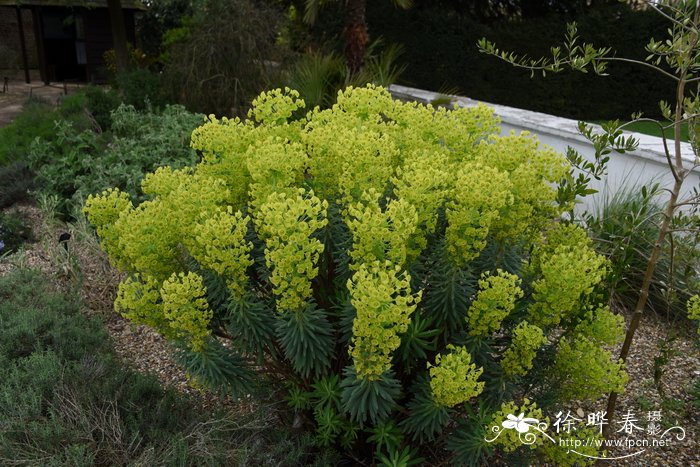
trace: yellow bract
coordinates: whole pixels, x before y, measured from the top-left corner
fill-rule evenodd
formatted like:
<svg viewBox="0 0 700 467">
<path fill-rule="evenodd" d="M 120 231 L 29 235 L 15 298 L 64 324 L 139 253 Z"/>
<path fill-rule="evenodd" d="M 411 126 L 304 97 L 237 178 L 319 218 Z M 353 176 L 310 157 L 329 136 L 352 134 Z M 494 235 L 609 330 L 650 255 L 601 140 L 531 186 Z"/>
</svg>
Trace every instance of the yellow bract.
<svg viewBox="0 0 700 467">
<path fill-rule="evenodd" d="M 504 421 L 513 421 L 508 416 L 534 419 L 540 422 L 548 423 L 541 409 L 538 408 L 536 403 L 524 397 L 523 402 L 519 407 L 514 401 L 505 402 L 501 405 L 500 410 L 493 414 L 491 424 L 486 427 L 486 439 L 495 437 L 495 433 L 501 432 L 492 443 L 499 445 L 505 452 L 512 452 L 523 446 L 528 449 L 534 449 L 550 442 L 544 436 L 533 436 L 533 443 L 524 444 L 522 440 L 522 434 L 515 427 L 511 428 L 506 428 L 502 425 Z M 533 422 L 526 422 L 529 424 L 537 425 Z"/>
<path fill-rule="evenodd" d="M 516 301 L 524 295 L 519 286 L 521 280 L 516 276 L 498 269 L 495 275 L 484 274 L 479 282 L 479 290 L 467 313 L 467 321 L 469 325 L 469 334 L 473 336 L 487 336 L 500 328 L 502 322 L 514 308 Z"/>
<path fill-rule="evenodd" d="M 541 232 L 542 228 L 561 213 L 561 209 L 555 205 L 556 189 L 553 183 L 563 179 L 569 168 L 569 164 L 561 155 L 550 148 L 540 149 L 538 141 L 526 131 L 516 136 L 512 131 L 509 136 L 499 137 L 492 137 L 478 145 L 475 156 L 476 161 L 499 170 L 507 174 L 510 185 L 510 191 L 513 196 L 513 202 L 501 210 L 499 217 L 494 220 L 492 227 L 495 235 L 499 240 L 514 239 L 525 237 L 530 238 Z"/>
<path fill-rule="evenodd" d="M 438 354 L 435 358 L 435 366 L 428 365 L 430 377 L 430 386 L 435 402 L 441 406 L 450 407 L 466 402 L 480 394 L 483 390 L 485 383 L 476 381 L 483 372 L 482 368 L 477 368 L 475 364 L 471 363 L 471 356 L 465 347 L 456 347 L 449 344 L 446 349 L 450 352 L 444 355 Z"/>
<path fill-rule="evenodd" d="M 441 152 L 411 152 L 406 159 L 403 167 L 396 170 L 396 176 L 392 180 L 396 198 L 407 202 L 415 208 L 417 213 L 417 227 L 410 237 L 407 254 L 407 262 L 409 263 L 418 256 L 427 245 L 427 237 L 435 232 L 439 210 L 443 207 L 450 189 L 453 183 L 452 176 L 448 169 L 449 160 L 447 155 Z"/>
<path fill-rule="evenodd" d="M 151 327 L 168 336 L 172 336 L 168 322 L 164 315 L 163 310 L 160 293 L 160 289 L 161 283 L 152 277 L 146 276 L 136 275 L 127 278 L 119 284 L 117 295 L 114 305 L 116 311 L 126 318 L 137 324 L 144 324 Z"/>
<path fill-rule="evenodd" d="M 357 313 L 353 326 L 353 337 L 350 352 L 358 376 L 370 380 L 375 380 L 391 368 L 391 353 L 400 346 L 400 335 L 406 331 L 412 314 L 421 298 L 421 294 L 411 294 L 410 275 L 401 272 L 401 268 L 389 262 L 375 261 L 371 263 L 363 263 L 347 283 L 351 296 L 351 301 Z"/>
<path fill-rule="evenodd" d="M 191 272 L 183 273 L 173 275 L 163 283 L 161 291 L 163 314 L 176 336 L 185 340 L 190 348 L 197 352 L 204 347 L 206 337 L 210 334 L 208 324 L 212 317 L 212 313 L 206 301 L 206 290 L 200 276 Z"/>
<path fill-rule="evenodd" d="M 498 219 L 501 209 L 513 203 L 513 196 L 511 192 L 511 183 L 507 174 L 497 169 L 480 164 L 471 162 L 463 164 L 461 169 L 457 175 L 452 201 L 448 205 L 446 213 L 448 224 L 445 236 L 449 250 L 456 264 L 462 265 L 476 258 L 486 245 L 486 240 L 494 222 Z"/>
<path fill-rule="evenodd" d="M 242 215 L 240 211 L 233 213 L 232 208 L 228 207 L 195 226 L 195 234 L 197 246 L 190 252 L 201 265 L 214 271 L 226 280 L 229 291 L 240 299 L 245 294 L 247 282 L 246 271 L 253 263 L 250 253 L 253 247 L 252 243 L 245 239 L 248 228 L 249 218 Z"/>
<path fill-rule="evenodd" d="M 298 311 L 304 308 L 312 294 L 311 283 L 318 273 L 317 261 L 325 246 L 317 239 L 310 236 L 327 224 L 326 214 L 328 203 L 319 199 L 311 192 L 299 189 L 295 195 L 288 196 L 285 192 L 271 194 L 260 208 L 255 221 L 259 235 L 266 243 L 265 256 L 267 265 L 271 270 L 270 281 L 274 287 L 273 291 L 277 297 L 277 307 L 279 311 Z"/>
<path fill-rule="evenodd" d="M 389 200 L 386 209 L 382 211 L 378 199 L 380 195 L 375 189 L 364 192 L 360 202 L 349 206 L 347 225 L 353 237 L 353 245 L 350 255 L 353 260 L 351 268 L 356 270 L 361 264 L 376 261 L 384 262 L 386 259 L 399 266 L 405 266 L 408 250 L 409 240 L 415 231 L 418 219 L 416 209 L 404 199 Z"/>
<path fill-rule="evenodd" d="M 533 296 L 535 303 L 529 308 L 529 319 L 535 324 L 542 327 L 559 324 L 561 320 L 579 309 L 581 299 L 591 293 L 596 285 L 602 280 L 606 272 L 606 259 L 590 248 L 583 246 L 576 246 L 562 245 L 557 247 L 551 255 L 545 255 L 540 261 L 541 278 L 534 282 L 533 286 L 534 290 Z"/>
<path fill-rule="evenodd" d="M 534 359 L 538 348 L 544 344 L 547 340 L 540 328 L 523 321 L 514 330 L 511 344 L 504 353 L 501 361 L 501 365 L 505 373 L 510 376 L 525 375 L 532 368 Z"/>
</svg>

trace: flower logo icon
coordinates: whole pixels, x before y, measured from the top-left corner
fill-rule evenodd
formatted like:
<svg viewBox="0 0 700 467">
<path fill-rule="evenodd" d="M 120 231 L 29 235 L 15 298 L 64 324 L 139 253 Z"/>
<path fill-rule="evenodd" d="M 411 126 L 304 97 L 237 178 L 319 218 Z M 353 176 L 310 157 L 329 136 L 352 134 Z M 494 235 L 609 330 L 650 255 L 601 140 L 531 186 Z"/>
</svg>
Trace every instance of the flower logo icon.
<svg viewBox="0 0 700 467">
<path fill-rule="evenodd" d="M 516 429 L 520 433 L 527 433 L 532 425 L 538 426 L 539 420 L 534 418 L 526 418 L 523 413 L 517 416 L 517 417 L 511 414 L 507 414 L 507 419 L 502 422 L 503 428 L 508 429 Z"/>
</svg>

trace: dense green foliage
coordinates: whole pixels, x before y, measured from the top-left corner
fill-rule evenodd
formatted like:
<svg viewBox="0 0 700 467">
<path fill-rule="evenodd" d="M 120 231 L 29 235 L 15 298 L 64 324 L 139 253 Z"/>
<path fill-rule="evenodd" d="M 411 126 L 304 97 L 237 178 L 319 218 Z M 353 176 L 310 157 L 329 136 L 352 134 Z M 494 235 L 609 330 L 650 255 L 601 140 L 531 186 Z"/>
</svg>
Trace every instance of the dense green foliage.
<svg viewBox="0 0 700 467">
<path fill-rule="evenodd" d="M 299 465 L 311 463 L 309 440 L 294 437 L 276 425 L 275 414 L 262 405 L 254 415 L 233 414 L 201 408 L 197 401 L 163 388 L 154 377 L 142 375 L 126 368 L 116 359 L 102 326 L 96 319 L 85 319 L 76 300 L 49 290 L 46 278 L 35 272 L 18 270 L 0 279 L 0 462 L 4 465 L 47 465 L 64 466 L 122 465 Z"/>
<path fill-rule="evenodd" d="M 37 183 L 42 193 L 57 196 L 61 201 L 61 211 L 68 212 L 67 207 L 74 203 L 81 205 L 84 197 L 114 185 L 140 199 L 144 199 L 139 187 L 144 173 L 162 165 L 168 165 L 179 168 L 193 164 L 197 156 L 189 146 L 189 134 L 202 120 L 202 116 L 189 113 L 179 106 L 168 106 L 160 113 L 149 111 L 138 112 L 134 107 L 123 104 L 109 114 L 110 126 L 103 131 L 81 130 L 65 119 L 56 122 L 55 133 L 51 139 L 38 139 L 32 144 L 29 156 L 30 164 L 37 174 Z"/>
<path fill-rule="evenodd" d="M 274 90 L 257 97 L 246 121 L 212 118 L 193 133 L 192 145 L 204 154 L 197 167 L 178 170 L 163 167 L 143 178 L 142 189 L 150 198 L 140 203 L 116 188 L 88 199 L 85 209 L 114 265 L 129 274 L 119 288 L 115 309 L 130 319 L 153 327 L 179 346 L 193 380 L 220 390 L 241 394 L 260 381 L 255 364 L 266 365 L 269 376 L 288 384 L 290 405 L 314 420 L 318 444 L 350 449 L 361 458 L 412 459 L 446 445 L 457 464 L 474 464 L 494 450 L 483 438 L 488 424 L 499 424 L 511 406 L 530 414 L 573 400 L 595 399 L 609 390 L 621 391 L 628 376 L 605 348 L 621 339 L 624 322 L 605 307 L 606 260 L 595 252 L 584 230 L 558 221 L 574 202 L 557 194 L 556 183 L 571 175 L 565 156 L 541 147 L 530 135 L 498 137 L 498 121 L 487 107 L 449 110 L 395 102 L 385 90 L 370 86 L 342 91 L 331 109 L 316 109 L 303 116 L 304 103 L 295 91 Z M 503 449 L 528 457 L 531 449 L 513 445 Z M 231 340 L 230 348 L 211 335 Z M 543 454 L 556 459 L 556 448 Z"/>
<path fill-rule="evenodd" d="M 566 71 L 532 79 L 529 71 L 515 68 L 494 58 L 479 53 L 476 45 L 479 38 L 486 37 L 506 50 L 515 50 L 537 57 L 564 36 L 567 21 L 576 20 L 583 34 L 582 40 L 601 46 L 612 46 L 620 57 L 643 59 L 647 54 L 644 47 L 650 37 L 663 38 L 666 34 L 666 21 L 654 12 L 634 10 L 623 4 L 595 8 L 576 16 L 557 15 L 533 16 L 524 21 L 517 18 L 488 20 L 470 15 L 468 6 L 436 5 L 432 2 L 417 2 L 415 7 L 406 11 L 397 11 L 385 2 L 368 2 L 368 21 L 371 30 L 383 35 L 386 40 L 404 45 L 406 69 L 400 80 L 401 84 L 437 91 L 454 92 L 479 100 L 584 120 L 627 118 L 634 112 L 642 111 L 649 116 L 659 115 L 658 101 L 663 100 L 672 102 L 674 97 L 666 79 L 650 70 L 621 63 L 611 64 L 609 72 L 614 78 Z"/>
</svg>

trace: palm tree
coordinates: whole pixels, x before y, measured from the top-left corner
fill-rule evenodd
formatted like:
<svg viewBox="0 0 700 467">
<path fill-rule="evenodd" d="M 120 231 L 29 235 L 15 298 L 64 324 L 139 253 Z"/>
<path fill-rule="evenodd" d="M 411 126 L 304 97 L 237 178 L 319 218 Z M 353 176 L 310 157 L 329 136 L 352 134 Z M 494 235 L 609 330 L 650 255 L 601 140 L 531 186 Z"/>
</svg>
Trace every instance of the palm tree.
<svg viewBox="0 0 700 467">
<path fill-rule="evenodd" d="M 369 41 L 369 35 L 367 30 L 366 15 L 366 6 L 367 0 L 334 0 L 344 2 L 345 18 L 345 24 L 343 32 L 344 46 L 344 52 L 350 76 L 357 74 L 362 68 L 364 58 Z M 305 0 L 305 11 L 304 20 L 310 24 L 314 22 L 317 16 L 319 8 L 329 2 L 322 0 Z M 392 0 L 396 6 L 405 9 L 409 8 L 412 4 L 412 0 Z"/>
</svg>

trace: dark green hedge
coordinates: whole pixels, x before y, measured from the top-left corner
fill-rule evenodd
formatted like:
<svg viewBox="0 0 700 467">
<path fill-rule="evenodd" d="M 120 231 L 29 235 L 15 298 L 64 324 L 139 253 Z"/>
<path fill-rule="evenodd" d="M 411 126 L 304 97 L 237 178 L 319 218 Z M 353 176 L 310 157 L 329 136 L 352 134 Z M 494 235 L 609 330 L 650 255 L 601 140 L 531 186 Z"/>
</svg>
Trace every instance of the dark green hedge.
<svg viewBox="0 0 700 467">
<path fill-rule="evenodd" d="M 529 72 L 517 69 L 495 58 L 479 53 L 476 44 L 479 38 L 486 37 L 503 49 L 525 52 L 532 56 L 539 56 L 548 52 L 551 45 L 561 43 L 567 22 L 575 19 L 579 24 L 579 32 L 584 40 L 600 46 L 611 45 L 621 57 L 645 57 L 644 46 L 652 36 L 659 39 L 665 36 L 666 23 L 653 12 L 633 11 L 623 4 L 592 9 L 576 18 L 553 16 L 529 19 L 525 21 L 501 20 L 485 24 L 453 10 L 428 4 L 419 4 L 407 11 L 396 9 L 388 1 L 368 2 L 368 21 L 371 35 L 375 38 L 381 34 L 388 42 L 402 43 L 406 50 L 402 60 L 409 65 L 400 83 L 437 91 L 456 90 L 471 98 L 573 118 L 590 120 L 599 119 L 628 118 L 632 112 L 641 111 L 650 117 L 658 114 L 658 100 L 673 100 L 673 82 L 639 66 L 617 63 L 611 64 L 608 77 L 569 72 L 543 78 L 540 74 L 531 79 Z"/>
</svg>

